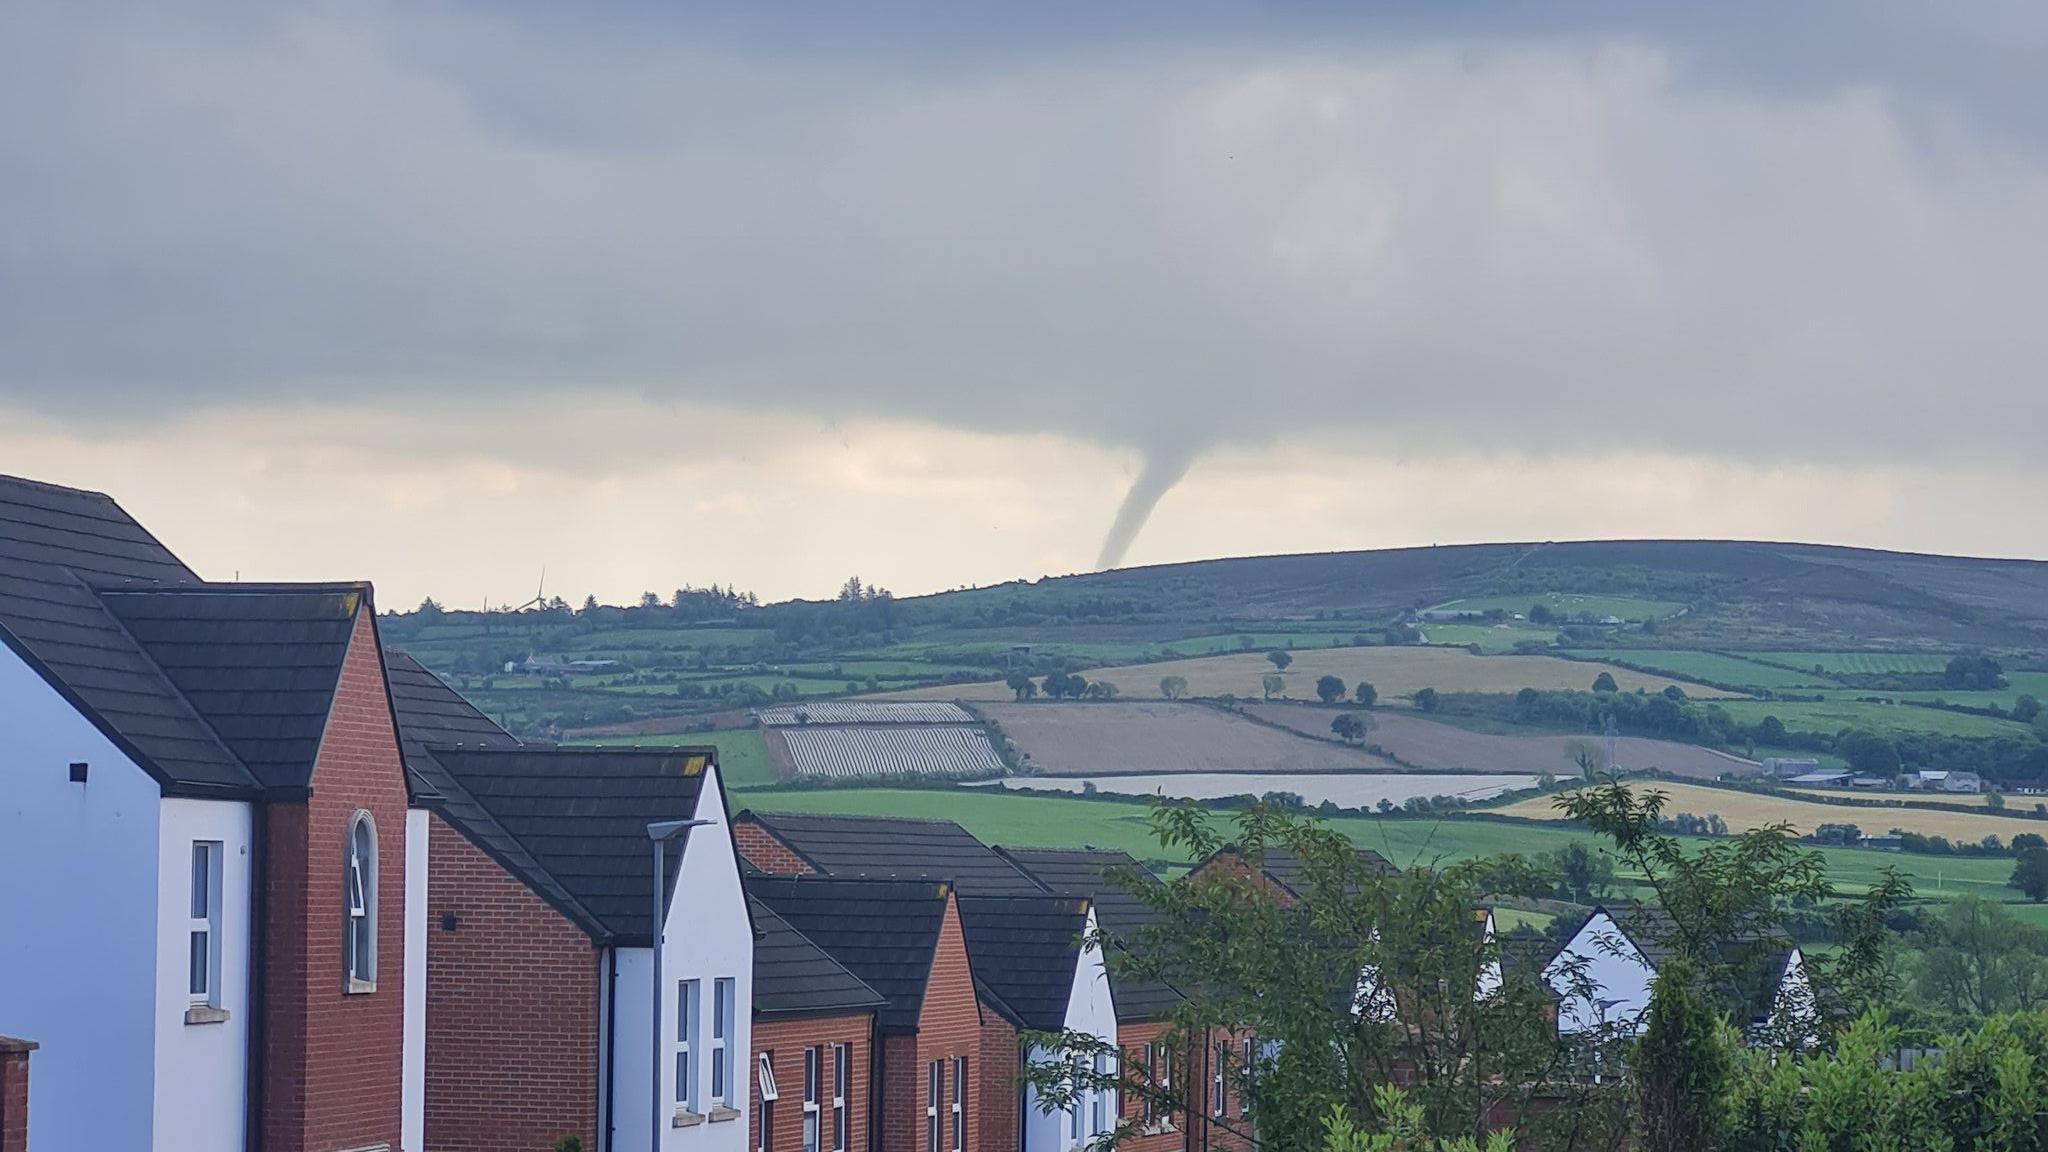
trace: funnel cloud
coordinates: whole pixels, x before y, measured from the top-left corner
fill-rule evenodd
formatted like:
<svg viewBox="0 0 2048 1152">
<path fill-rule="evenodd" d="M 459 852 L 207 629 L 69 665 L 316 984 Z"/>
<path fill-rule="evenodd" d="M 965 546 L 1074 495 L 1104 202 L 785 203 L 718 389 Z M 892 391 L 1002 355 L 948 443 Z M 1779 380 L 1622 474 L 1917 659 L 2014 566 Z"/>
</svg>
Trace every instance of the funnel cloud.
<svg viewBox="0 0 2048 1152">
<path fill-rule="evenodd" d="M 1149 450 L 1139 474 L 1128 490 L 1104 541 L 1095 567 L 1100 571 L 1119 566 L 1160 500 L 1184 477 L 1194 458 L 1194 451 L 1186 448 Z"/>
</svg>

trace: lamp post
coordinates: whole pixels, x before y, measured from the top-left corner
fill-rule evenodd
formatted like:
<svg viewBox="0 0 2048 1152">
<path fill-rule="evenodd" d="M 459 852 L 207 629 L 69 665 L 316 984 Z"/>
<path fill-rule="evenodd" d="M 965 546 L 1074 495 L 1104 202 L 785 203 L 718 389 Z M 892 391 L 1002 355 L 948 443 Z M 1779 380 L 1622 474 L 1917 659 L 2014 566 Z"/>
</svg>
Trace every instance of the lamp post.
<svg viewBox="0 0 2048 1152">
<path fill-rule="evenodd" d="M 664 987 L 663 962 L 663 947 L 665 868 L 665 850 L 667 843 L 689 828 L 711 824 L 708 819 L 689 819 L 649 823 L 646 830 L 652 844 L 652 867 L 653 887 L 651 897 L 652 990 L 651 1007 L 652 1017 L 650 1079 L 650 1152 L 659 1152 L 661 1145 L 662 1095 L 661 1090 L 662 1050 L 661 1037 L 663 1014 L 661 1001 Z"/>
</svg>

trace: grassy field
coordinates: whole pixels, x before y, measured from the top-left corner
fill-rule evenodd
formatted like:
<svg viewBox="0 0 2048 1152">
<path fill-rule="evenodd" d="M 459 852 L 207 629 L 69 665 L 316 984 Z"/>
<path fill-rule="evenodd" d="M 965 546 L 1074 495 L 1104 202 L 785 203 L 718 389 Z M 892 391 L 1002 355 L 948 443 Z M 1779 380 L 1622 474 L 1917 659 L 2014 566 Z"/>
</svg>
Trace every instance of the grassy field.
<svg viewBox="0 0 2048 1152">
<path fill-rule="evenodd" d="M 739 791 L 731 798 L 734 809 L 954 819 L 987 843 L 1016 846 L 1119 848 L 1153 864 L 1188 863 L 1183 855 L 1165 851 L 1150 834 L 1146 808 L 1126 802 L 1019 794 L 987 789 L 950 790 L 836 789 L 808 791 Z M 1451 819 L 1436 821 L 1347 817 L 1330 821 L 1330 826 L 1402 865 L 1438 864 L 1513 851 L 1533 856 L 1577 841 L 1592 842 L 1585 833 L 1563 825 Z M 1821 849 L 1831 882 L 1842 894 L 1859 894 L 1878 881 L 1882 868 L 1895 868 L 1911 880 L 1920 895 L 1937 898 L 1971 894 L 2011 902 L 2018 894 L 2005 886 L 2013 861 L 2000 857 L 1935 857 L 1854 849 Z"/>
<path fill-rule="evenodd" d="M 1523 687 L 1587 689 L 1602 670 L 1610 672 L 1624 691 L 1660 691 L 1674 680 L 1598 664 L 1543 656 L 1480 656 L 1452 648 L 1379 646 L 1295 651 L 1286 673 L 1284 695 L 1313 700 L 1316 680 L 1324 674 L 1337 675 L 1349 686 L 1363 679 L 1374 684 L 1382 700 L 1406 698 L 1425 686 L 1444 692 L 1512 693 Z M 1159 680 L 1172 674 L 1186 678 L 1191 695 L 1261 697 L 1263 677 L 1275 670 L 1262 654 L 1243 654 L 1093 670 L 1086 677 L 1115 684 L 1121 697 L 1159 699 Z M 991 700 L 1011 699 L 1013 693 L 999 681 L 979 684 L 948 685 L 895 694 L 896 698 Z M 1730 694 L 1696 685 L 1679 685 L 1693 697 L 1718 697 Z"/>
<path fill-rule="evenodd" d="M 671 744 L 716 747 L 719 766 L 729 788 L 734 791 L 775 785 L 776 777 L 760 732 L 756 729 L 733 729 L 716 731 L 683 733 L 672 736 L 642 736 L 596 737 L 579 740 L 576 744 L 606 746 L 659 746 Z"/>
<path fill-rule="evenodd" d="M 1821 823 L 1853 823 L 1867 833 L 1881 833 L 1895 828 L 1925 835 L 1941 835 L 1952 841 L 1975 843 L 1995 834 L 2004 842 L 2021 833 L 2048 834 L 2048 821 L 2001 815 L 1953 812 L 1921 807 L 1878 808 L 1825 804 L 1794 796 L 1747 792 L 1662 781 L 1640 786 L 1667 794 L 1667 813 L 1689 813 L 1700 816 L 1720 815 L 1736 833 L 1785 822 L 1804 835 Z M 1503 814 L 1539 820 L 1560 820 L 1555 796 L 1541 796 L 1518 801 L 1493 810 Z"/>
<path fill-rule="evenodd" d="M 1574 618 L 1585 615 L 1601 618 L 1612 616 L 1631 622 L 1669 617 L 1687 606 L 1676 602 L 1591 594 L 1583 595 L 1551 592 L 1547 593 L 1515 594 L 1461 599 L 1434 606 L 1436 611 L 1479 612 L 1497 611 L 1526 614 L 1532 606 L 1540 604 L 1565 617 Z"/>
<path fill-rule="evenodd" d="M 1758 689 L 1784 689 L 1837 686 L 1835 681 L 1807 672 L 1797 672 L 1716 653 L 1681 650 L 1616 650 L 1576 650 L 1571 655 L 1583 659 L 1619 661 L 1660 671 L 1671 675 Z"/>
<path fill-rule="evenodd" d="M 1946 655 L 1921 653 L 1823 652 L 1786 652 L 1759 651 L 1736 653 L 1744 658 L 1804 670 L 1820 669 L 1824 674 L 1877 675 L 1897 673 L 1922 673 L 1942 671 L 1950 658 Z"/>
<path fill-rule="evenodd" d="M 1511 652 L 1519 644 L 1533 641 L 1547 645 L 1555 642 L 1558 634 L 1556 629 L 1469 624 L 1427 623 L 1419 626 L 1426 644 L 1463 647 L 1476 645 L 1484 652 Z"/>
<path fill-rule="evenodd" d="M 1922 733 L 1968 737 L 2026 736 L 2028 727 L 2008 720 L 1902 705 L 1871 704 L 1852 700 L 1830 700 L 1815 702 L 1729 700 L 1720 702 L 1735 719 L 1746 724 L 1754 724 L 1773 714 L 1790 730 L 1832 734 L 1844 728 L 1862 728 L 1891 733 Z"/>
<path fill-rule="evenodd" d="M 986 702 L 980 707 L 1035 769 L 1051 775 L 1092 775 L 1138 772 L 1307 772 L 1342 771 L 1399 772 L 1401 765 L 1328 739 L 1331 713 L 1321 715 L 1321 732 L 1297 735 L 1201 704 L 1160 702 L 1036 702 L 1020 703 Z"/>
</svg>

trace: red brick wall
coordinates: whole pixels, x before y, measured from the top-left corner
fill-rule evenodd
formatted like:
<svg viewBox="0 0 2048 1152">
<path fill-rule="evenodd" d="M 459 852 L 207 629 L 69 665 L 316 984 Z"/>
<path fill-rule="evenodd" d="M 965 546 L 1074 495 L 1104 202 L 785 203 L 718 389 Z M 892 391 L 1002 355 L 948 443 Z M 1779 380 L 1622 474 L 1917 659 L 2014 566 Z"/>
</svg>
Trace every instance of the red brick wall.
<svg viewBox="0 0 2048 1152">
<path fill-rule="evenodd" d="M 846 1044 L 851 1064 L 848 1075 L 846 1152 L 868 1152 L 869 1080 L 871 1073 L 872 1016 L 861 1014 L 754 1022 L 752 1036 L 754 1059 L 745 1066 L 741 1083 L 747 1088 L 749 1103 L 749 1148 L 758 1147 L 760 1117 L 756 1065 L 760 1054 L 769 1053 L 778 1090 L 770 1147 L 773 1152 L 802 1152 L 804 1053 L 808 1047 L 818 1047 L 819 1146 L 825 1152 L 832 1152 L 832 1045 Z"/>
<path fill-rule="evenodd" d="M 398 1147 L 400 1122 L 406 790 L 372 619 L 366 602 L 359 610 L 315 766 L 309 801 L 266 804 L 263 1134 L 265 1152 L 319 1152 L 386 1143 Z M 346 995 L 343 945 L 345 844 L 352 818 L 359 809 L 371 813 L 377 843 L 375 992 Z"/>
<path fill-rule="evenodd" d="M 980 1152 L 982 1093 L 978 1079 L 981 1021 L 956 905 L 949 896 L 915 1036 L 892 1036 L 885 1040 L 884 1079 L 882 1098 L 882 1152 L 924 1152 L 926 1145 L 926 1065 L 933 1060 L 946 1061 L 947 1094 L 941 1101 L 942 1118 L 949 1121 L 951 1059 L 962 1056 L 968 1060 L 966 1108 L 966 1152 Z M 950 1152 L 950 1132 L 942 1123 L 941 1151 Z"/>
<path fill-rule="evenodd" d="M 29 1058 L 36 1044 L 0 1035 L 0 1152 L 25 1152 L 27 1144 Z"/>
<path fill-rule="evenodd" d="M 980 1072 L 978 1078 L 983 1103 L 979 1127 L 981 1143 L 977 1152 L 1018 1152 L 1021 1088 L 1018 1082 L 1020 1051 L 1016 1029 L 993 1010 L 984 1009 L 979 1039 Z"/>
<path fill-rule="evenodd" d="M 733 827 L 733 834 L 737 850 L 743 858 L 764 872 L 788 876 L 810 874 L 816 872 L 785 845 L 758 825 L 748 820 L 735 820 Z"/>
<path fill-rule="evenodd" d="M 430 819 L 425 1137 L 432 1152 L 498 1152 L 509 1149 L 551 1149 L 560 1137 L 576 1135 L 586 1148 L 596 1148 L 599 973 L 590 937 L 438 817 Z M 455 917 L 453 931 L 444 930 L 444 917 Z"/>
<path fill-rule="evenodd" d="M 1117 1034 L 1118 1045 L 1122 1052 L 1122 1068 L 1126 1074 L 1135 1074 L 1142 1064 L 1146 1043 L 1158 1041 L 1171 1028 L 1167 1022 L 1120 1023 Z M 1177 1114 L 1172 1118 L 1174 1127 L 1153 1132 L 1142 1132 L 1133 1136 L 1120 1147 L 1136 1152 L 1176 1152 L 1186 1146 L 1186 1116 Z M 1134 1093 L 1125 1093 L 1119 1101 L 1120 1117 L 1135 1122 L 1143 1115 L 1143 1101 Z M 1181 1093 L 1201 1093 L 1206 1086 L 1181 1079 L 1182 1069 L 1175 1068 L 1175 1077 Z M 1206 1108 L 1206 1095 L 1189 1097 L 1201 1108 Z"/>
</svg>

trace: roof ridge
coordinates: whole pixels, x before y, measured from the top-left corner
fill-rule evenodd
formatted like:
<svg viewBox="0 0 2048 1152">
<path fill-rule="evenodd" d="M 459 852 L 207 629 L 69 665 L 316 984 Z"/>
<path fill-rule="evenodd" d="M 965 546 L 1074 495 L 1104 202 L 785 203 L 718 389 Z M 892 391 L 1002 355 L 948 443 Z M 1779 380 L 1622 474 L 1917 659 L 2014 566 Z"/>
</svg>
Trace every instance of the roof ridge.
<svg viewBox="0 0 2048 1152">
<path fill-rule="evenodd" d="M 57 565 L 57 569 L 78 583 L 92 599 L 96 608 L 132 647 L 138 658 L 145 662 L 173 699 L 189 713 L 192 719 L 210 737 L 223 756 L 240 770 L 258 791 L 264 790 L 265 784 L 227 742 L 212 722 L 189 698 L 185 692 L 163 668 L 153 653 L 135 636 L 126 623 L 104 603 L 102 591 L 80 577 L 69 566 Z M 140 757 L 140 749 L 134 751 Z"/>
</svg>

